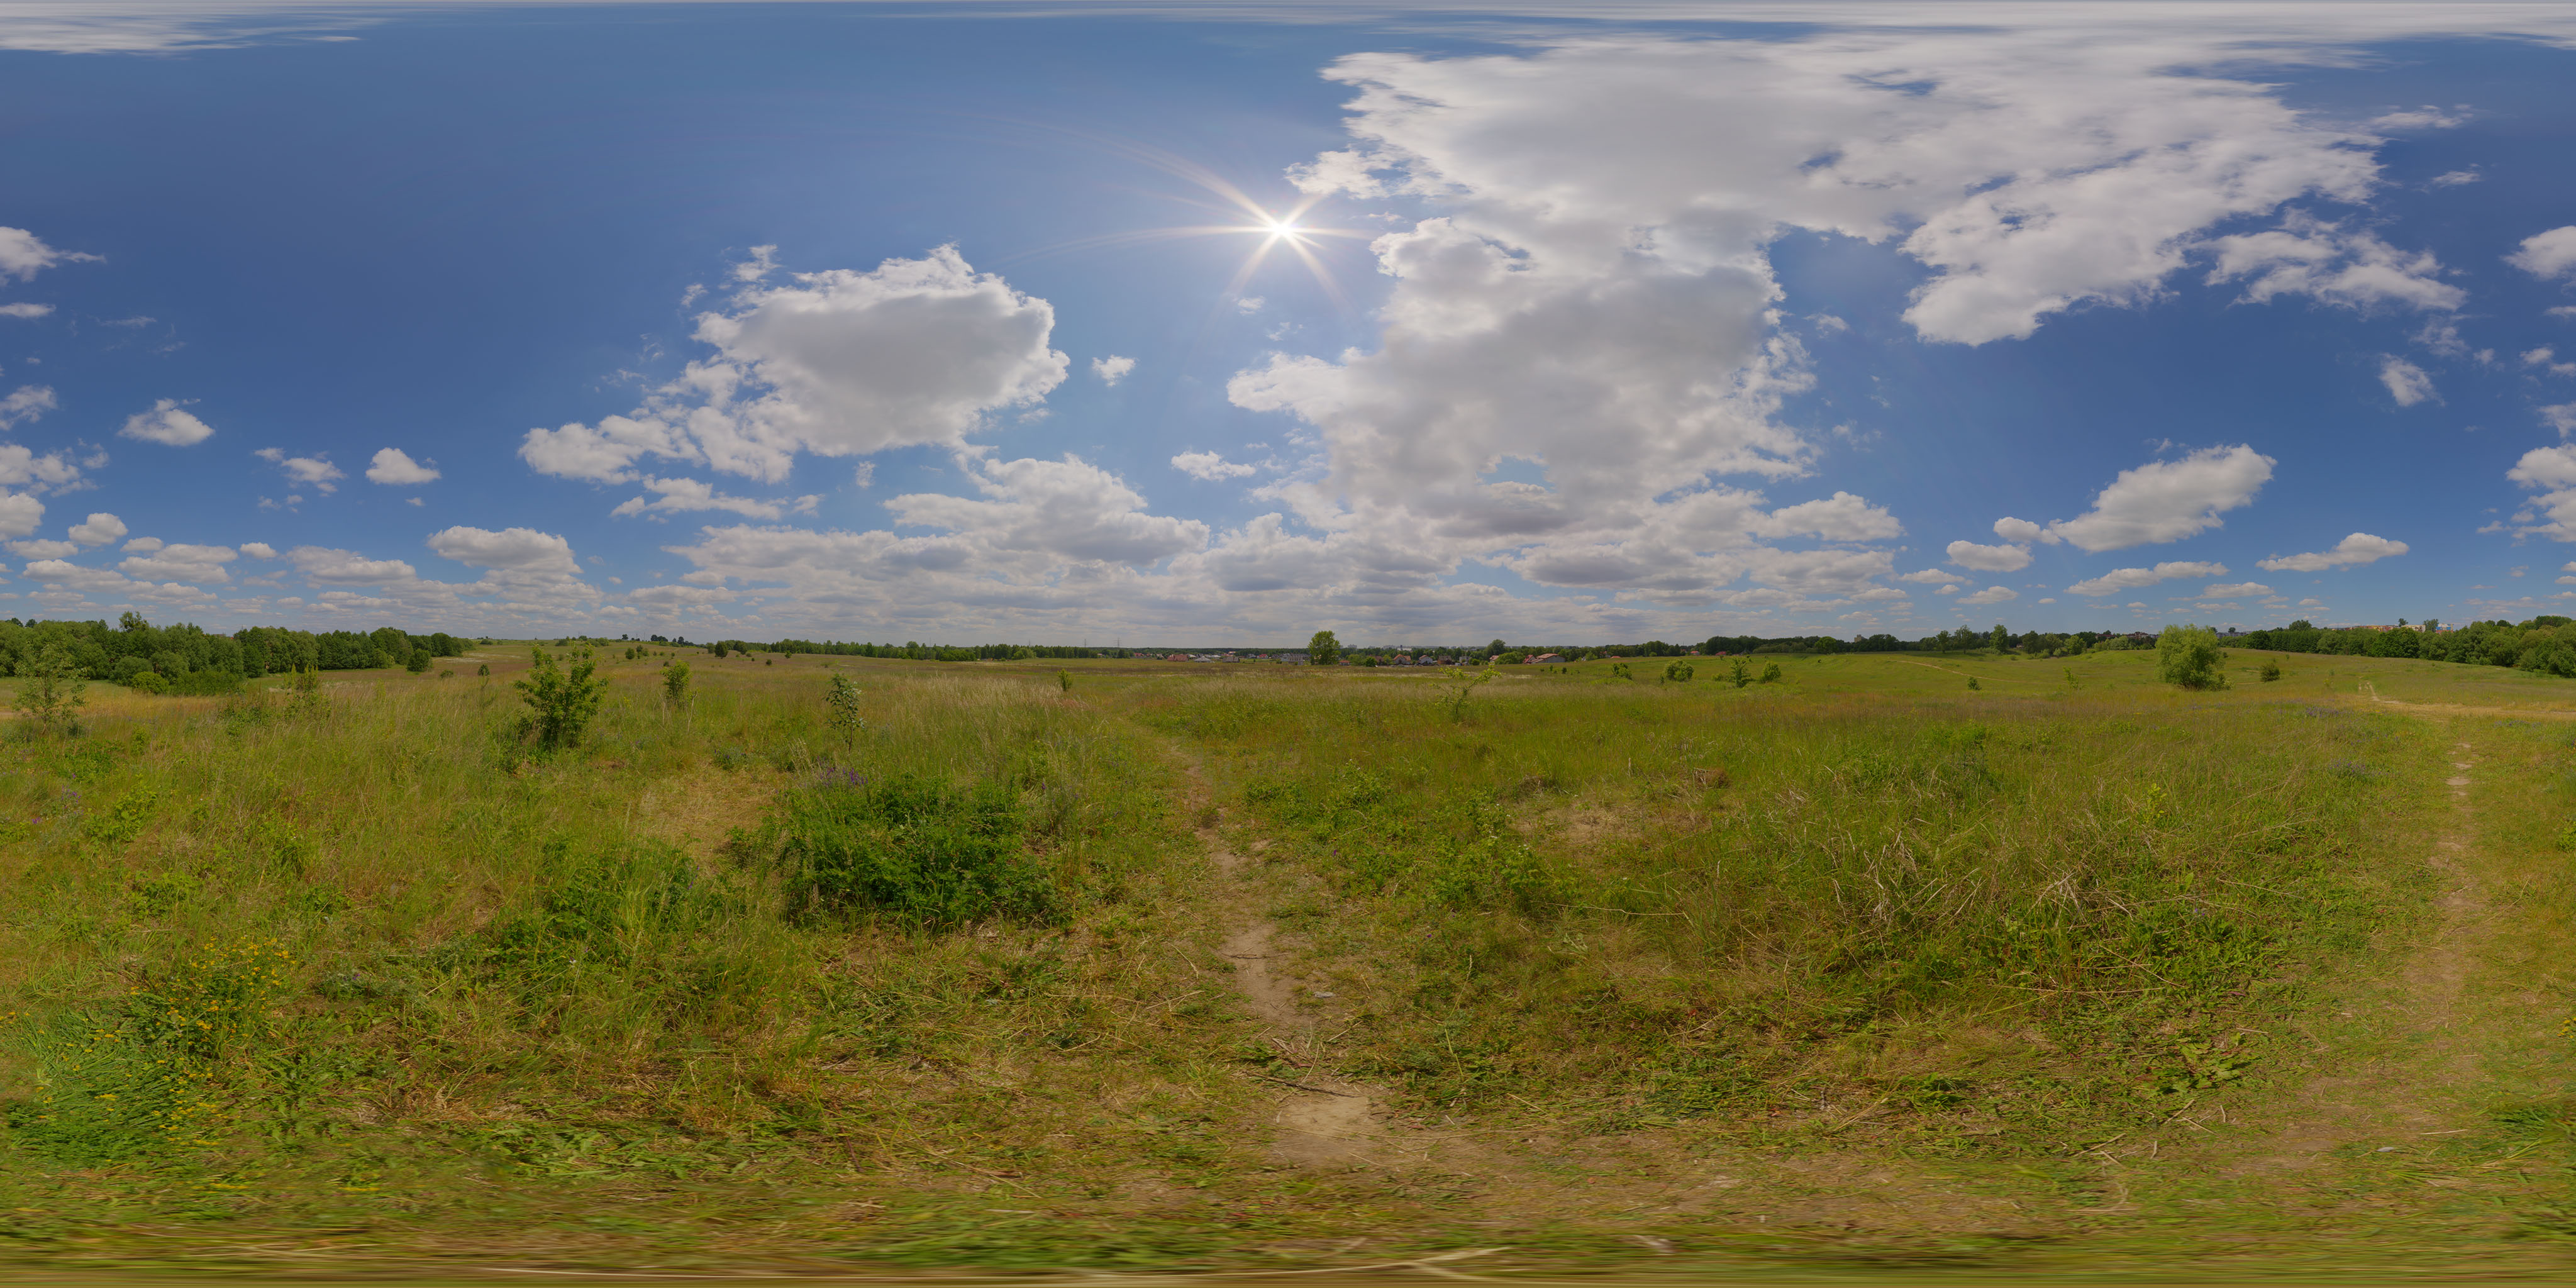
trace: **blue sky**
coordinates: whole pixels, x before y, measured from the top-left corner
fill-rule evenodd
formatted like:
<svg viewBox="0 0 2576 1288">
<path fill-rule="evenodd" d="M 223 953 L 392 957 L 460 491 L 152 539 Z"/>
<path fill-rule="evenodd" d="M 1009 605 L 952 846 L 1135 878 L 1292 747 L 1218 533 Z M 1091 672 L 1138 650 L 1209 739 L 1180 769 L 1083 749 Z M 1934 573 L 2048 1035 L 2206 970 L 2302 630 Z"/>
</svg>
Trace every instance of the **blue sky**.
<svg viewBox="0 0 2576 1288">
<path fill-rule="evenodd" d="M 0 614 L 487 632 L 946 640 L 1290 642 L 1326 626 L 1357 642 L 1693 639 L 1716 633 L 1922 633 L 1963 623 L 2053 629 L 2522 617 L 2576 605 L 2576 51 L 2576 6 L 2110 5 L 1912 7 L 1699 5 L 1374 11 L 1356 6 L 256 4 L 29 0 L 0 14 L 0 293 Z"/>
</svg>

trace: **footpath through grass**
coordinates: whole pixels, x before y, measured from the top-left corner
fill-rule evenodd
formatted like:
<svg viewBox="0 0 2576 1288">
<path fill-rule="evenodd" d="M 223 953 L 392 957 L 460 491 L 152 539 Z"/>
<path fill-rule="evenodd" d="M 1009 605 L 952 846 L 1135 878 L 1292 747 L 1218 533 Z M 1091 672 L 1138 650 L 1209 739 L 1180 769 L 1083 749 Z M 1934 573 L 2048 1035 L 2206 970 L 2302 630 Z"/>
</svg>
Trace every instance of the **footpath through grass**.
<svg viewBox="0 0 2576 1288">
<path fill-rule="evenodd" d="M 1749 1265 L 2440 1264 L 2467 1255 L 2545 1268 L 2576 1221 L 2565 996 L 2570 729 L 2542 716 L 2434 715 L 2368 698 L 2576 711 L 2576 685 L 2435 664 L 2288 656 L 2275 683 L 2237 654 L 2228 691 L 2187 695 L 2155 683 L 2148 653 L 2041 662 L 1924 655 L 1790 659 L 1776 683 L 1635 680 L 1603 663 L 1513 670 L 1461 696 L 1456 674 L 1115 663 L 954 665 L 695 656 L 691 698 L 667 701 L 656 656 L 612 662 L 609 700 L 577 750 L 544 755 L 512 735 L 517 650 L 485 650 L 493 677 L 360 673 L 309 699 L 100 696 L 78 737 L 14 742 L 0 815 L 0 1266 L 684 1267 L 1313 1268 L 1508 1245 L 1478 1267 Z M 1362 1166 L 1295 1166 L 1270 1152 L 1284 1089 L 1325 1074 L 1371 1088 L 1379 1128 Z M 1219 948 L 1245 915 L 1269 920 L 1305 1029 L 1265 1028 Z M 2438 991 L 2463 1041 L 2426 1039 L 2406 1011 Z M 1250 861 L 1220 883 L 1201 828 Z M 862 690 L 838 722 L 824 695 L 834 673 Z"/>
</svg>

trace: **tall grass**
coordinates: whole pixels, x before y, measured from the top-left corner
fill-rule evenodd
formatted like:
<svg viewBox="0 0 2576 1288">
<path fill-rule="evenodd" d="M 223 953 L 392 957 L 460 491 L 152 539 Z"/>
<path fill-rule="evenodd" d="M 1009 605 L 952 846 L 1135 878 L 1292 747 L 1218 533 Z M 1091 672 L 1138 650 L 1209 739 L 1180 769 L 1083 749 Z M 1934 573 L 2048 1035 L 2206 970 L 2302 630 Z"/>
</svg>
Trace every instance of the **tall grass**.
<svg viewBox="0 0 2576 1288">
<path fill-rule="evenodd" d="M 2054 698 L 1933 703 L 1765 698 L 1760 691 L 1582 681 L 1525 683 L 1481 695 L 1462 724 L 1422 685 L 1316 688 L 1234 680 L 1137 694 L 1139 713 L 1211 748 L 1307 887 L 1320 950 L 1371 1003 L 1360 1073 L 1397 1077 L 1428 1105 L 1470 1106 L 1538 1095 L 1587 1099 L 1633 1121 L 1720 1115 L 1741 1126 L 1845 1101 L 1936 1127 L 1974 1116 L 2035 1129 L 2166 1113 L 2177 1098 L 2244 1075 L 2254 1062 L 2234 1039 L 2244 1017 L 2293 1005 L 2303 980 L 2356 954 L 2418 899 L 2421 867 L 2385 842 L 2390 820 L 2418 814 L 2434 777 L 2422 736 L 2403 720 L 2302 705 Z"/>
</svg>

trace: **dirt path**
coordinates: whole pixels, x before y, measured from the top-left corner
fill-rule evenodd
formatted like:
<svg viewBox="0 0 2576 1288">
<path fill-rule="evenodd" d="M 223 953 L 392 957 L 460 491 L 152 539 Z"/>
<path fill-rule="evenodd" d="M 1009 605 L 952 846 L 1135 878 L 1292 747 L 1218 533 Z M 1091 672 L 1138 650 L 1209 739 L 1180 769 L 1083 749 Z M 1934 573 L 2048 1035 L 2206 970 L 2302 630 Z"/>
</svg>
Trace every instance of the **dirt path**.
<svg viewBox="0 0 2576 1288">
<path fill-rule="evenodd" d="M 1323 1067 L 1316 1027 L 1297 1005 L 1296 986 L 1276 964 L 1286 959 L 1276 946 L 1277 928 L 1268 918 L 1246 908 L 1236 908 L 1236 922 L 1220 950 L 1235 965 L 1235 981 L 1255 1018 L 1269 1031 L 1263 1037 L 1296 1072 L 1293 1083 L 1282 1080 L 1283 1102 L 1274 1120 L 1279 1130 L 1271 1152 L 1282 1162 L 1310 1166 L 1352 1166 L 1376 1163 L 1371 1147 L 1385 1134 L 1380 1112 L 1383 1096 L 1376 1089 L 1337 1077 Z M 1230 889 L 1241 891 L 1248 862 L 1229 848 L 1215 826 L 1200 831 L 1220 872 Z"/>
<path fill-rule="evenodd" d="M 2469 794 L 2477 756 L 2473 742 L 2454 740 L 2446 784 L 2452 803 L 2451 816 L 2424 857 L 2439 886 L 2433 930 L 2401 968 L 2386 995 L 2359 1004 L 2352 1018 L 2376 1023 L 2384 1053 L 2339 1073 L 2313 1078 L 2278 1110 L 2285 1120 L 2234 1169 L 2239 1174 L 2310 1168 L 2346 1144 L 2414 1140 L 2458 1129 L 2446 1096 L 2433 1092 L 2471 1086 L 2482 1079 L 2476 1048 L 2460 1028 L 2464 999 L 2490 911 L 2470 861 L 2476 839 Z"/>
<path fill-rule="evenodd" d="M 2415 703 L 2380 697 L 2371 682 L 2361 681 L 2357 690 L 2358 694 L 2375 704 L 2398 708 L 2403 712 L 2429 717 L 2458 716 L 2464 715 L 2509 718 L 2576 718 L 2576 709 L 2490 707 L 2453 704 Z"/>
</svg>

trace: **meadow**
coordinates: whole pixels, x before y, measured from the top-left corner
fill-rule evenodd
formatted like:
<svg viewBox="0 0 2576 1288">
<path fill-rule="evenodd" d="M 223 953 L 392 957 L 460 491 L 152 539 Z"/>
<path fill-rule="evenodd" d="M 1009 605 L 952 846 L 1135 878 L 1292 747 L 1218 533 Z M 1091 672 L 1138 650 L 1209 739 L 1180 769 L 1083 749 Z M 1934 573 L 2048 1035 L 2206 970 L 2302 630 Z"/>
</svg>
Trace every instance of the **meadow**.
<svg viewBox="0 0 2576 1288">
<path fill-rule="evenodd" d="M 2560 1266 L 2576 1223 L 2567 852 L 2576 845 L 2576 682 L 2489 666 L 2234 651 L 2222 691 L 2160 685 L 2151 651 L 2039 661 L 1977 653 L 1784 657 L 1778 678 L 1738 684 L 1707 658 L 1689 680 L 1610 661 L 1466 671 L 1105 661 L 940 663 L 609 648 L 607 699 L 576 746 L 549 751 L 518 732 L 527 644 L 481 646 L 426 673 L 345 672 L 213 698 L 91 687 L 74 736 L 14 730 L 0 813 L 0 1267 L 463 1270 L 1308 1269 L 1452 1256 L 1460 1268 L 2334 1266 Z"/>
</svg>

